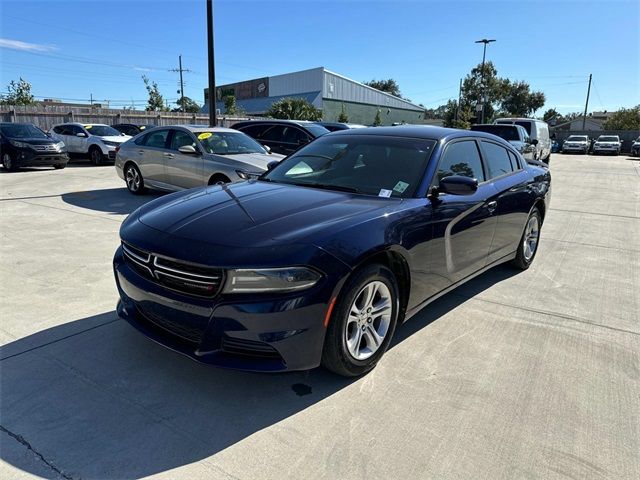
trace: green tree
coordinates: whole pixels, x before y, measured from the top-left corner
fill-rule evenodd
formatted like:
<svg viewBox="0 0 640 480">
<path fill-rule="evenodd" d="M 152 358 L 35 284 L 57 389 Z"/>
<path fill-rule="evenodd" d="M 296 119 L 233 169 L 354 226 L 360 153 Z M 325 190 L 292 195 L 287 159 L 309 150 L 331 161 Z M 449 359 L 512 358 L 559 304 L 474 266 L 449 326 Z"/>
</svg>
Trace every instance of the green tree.
<svg viewBox="0 0 640 480">
<path fill-rule="evenodd" d="M 552 120 L 553 119 L 555 119 L 557 123 L 561 123 L 562 116 L 553 108 L 552 108 L 545 111 L 542 118 L 544 122 L 548 122 Z"/>
<path fill-rule="evenodd" d="M 1 103 L 9 105 L 29 105 L 34 103 L 34 97 L 31 93 L 31 84 L 20 77 L 18 82 L 11 80 L 7 88 L 7 93 L 0 98 Z"/>
<path fill-rule="evenodd" d="M 225 114 L 230 115 L 234 115 L 238 114 L 238 108 L 236 102 L 236 97 L 233 95 L 226 95 L 222 97 L 222 98 L 225 108 Z"/>
<path fill-rule="evenodd" d="M 521 116 L 528 117 L 544 105 L 546 99 L 544 93 L 536 91 L 532 92 L 528 83 L 521 81 L 511 82 L 507 80 L 505 86 L 504 95 L 501 102 L 501 107 L 503 111 L 509 115 L 516 116 Z"/>
<path fill-rule="evenodd" d="M 373 126 L 377 127 L 382 125 L 382 122 L 380 113 L 380 109 L 378 109 L 375 116 L 373 124 Z"/>
<path fill-rule="evenodd" d="M 322 119 L 322 111 L 314 106 L 306 100 L 301 98 L 285 98 L 273 103 L 266 113 L 266 116 L 271 118 L 282 119 L 305 120 L 317 121 Z"/>
<path fill-rule="evenodd" d="M 508 80 L 497 77 L 497 70 L 491 61 L 487 61 L 484 66 L 484 80 L 483 82 L 482 63 L 475 66 L 463 81 L 461 96 L 461 106 L 468 107 L 473 111 L 476 104 L 483 102 L 483 98 L 486 99 L 485 106 L 485 121 L 489 121 L 494 117 L 495 113 L 506 93 L 508 86 Z"/>
<path fill-rule="evenodd" d="M 200 106 L 193 100 L 185 96 L 181 98 L 175 103 L 179 106 L 171 111 L 178 112 L 182 112 L 184 107 L 184 112 L 191 113 L 198 113 L 200 110 Z"/>
<path fill-rule="evenodd" d="M 603 127 L 606 130 L 640 130 L 640 105 L 628 109 L 622 108 L 613 114 L 604 122 Z"/>
<path fill-rule="evenodd" d="M 469 104 L 461 104 L 458 110 L 458 102 L 455 100 L 449 100 L 443 109 L 443 125 L 450 128 L 469 129 L 471 125 L 471 120 L 473 117 L 473 110 Z"/>
<path fill-rule="evenodd" d="M 385 80 L 372 80 L 367 82 L 363 82 L 364 84 L 376 89 L 390 94 L 401 98 L 401 94 L 399 86 L 394 79 L 389 78 Z"/>
<path fill-rule="evenodd" d="M 349 119 L 347 113 L 346 115 L 346 110 L 344 104 L 342 104 L 341 111 L 341 112 L 338 117 L 338 122 L 344 123 L 348 123 Z"/>
<path fill-rule="evenodd" d="M 149 96 L 146 111 L 166 111 L 165 103 L 163 97 L 160 93 L 156 82 L 151 82 L 146 75 L 142 75 L 142 78 Z"/>
</svg>

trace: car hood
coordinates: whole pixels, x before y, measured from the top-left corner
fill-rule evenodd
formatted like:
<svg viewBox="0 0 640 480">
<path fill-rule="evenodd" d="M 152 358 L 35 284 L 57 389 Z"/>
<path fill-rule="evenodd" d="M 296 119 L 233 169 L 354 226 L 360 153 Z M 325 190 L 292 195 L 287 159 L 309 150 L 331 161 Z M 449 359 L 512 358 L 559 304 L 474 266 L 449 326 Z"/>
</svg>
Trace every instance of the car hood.
<svg viewBox="0 0 640 480">
<path fill-rule="evenodd" d="M 169 195 L 144 206 L 138 212 L 138 221 L 147 226 L 167 234 L 219 246 L 250 247 L 272 246 L 287 243 L 298 243 L 311 244 L 321 236 L 341 231 L 345 228 L 383 215 L 402 202 L 398 199 L 382 198 L 258 181 L 251 181 L 219 186 L 212 186 Z"/>
<path fill-rule="evenodd" d="M 247 154 L 216 155 L 214 154 L 205 154 L 205 156 L 213 158 L 218 157 L 228 160 L 232 160 L 246 165 L 250 170 L 265 171 L 269 163 L 275 161 L 280 161 L 285 156 L 276 154 L 245 153 Z"/>
<path fill-rule="evenodd" d="M 33 145 L 44 145 L 57 144 L 61 142 L 56 139 L 49 138 L 43 139 L 45 138 L 20 138 L 6 137 L 10 140 L 26 143 Z"/>
<path fill-rule="evenodd" d="M 96 136 L 102 140 L 107 141 L 119 143 L 122 143 L 132 138 L 131 136 Z"/>
</svg>

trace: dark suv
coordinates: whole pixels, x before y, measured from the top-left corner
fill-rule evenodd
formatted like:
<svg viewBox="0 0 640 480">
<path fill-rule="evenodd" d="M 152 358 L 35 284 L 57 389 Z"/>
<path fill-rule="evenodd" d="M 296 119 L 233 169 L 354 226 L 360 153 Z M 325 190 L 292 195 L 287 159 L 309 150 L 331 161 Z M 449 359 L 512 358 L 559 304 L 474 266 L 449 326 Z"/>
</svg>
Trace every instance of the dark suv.
<svg viewBox="0 0 640 480">
<path fill-rule="evenodd" d="M 253 138 L 260 143 L 268 147 L 272 152 L 284 155 L 289 155 L 313 140 L 329 132 L 327 129 L 315 123 L 306 121 L 282 120 L 253 120 L 235 123 L 231 128 L 241 131 Z"/>
<path fill-rule="evenodd" d="M 51 138 L 41 129 L 30 123 L 16 123 L 2 122 L 0 126 L 0 156 L 5 170 L 14 171 L 21 167 L 34 166 L 52 166 L 57 169 L 65 168 L 69 159 L 66 148 L 64 143 Z"/>
</svg>

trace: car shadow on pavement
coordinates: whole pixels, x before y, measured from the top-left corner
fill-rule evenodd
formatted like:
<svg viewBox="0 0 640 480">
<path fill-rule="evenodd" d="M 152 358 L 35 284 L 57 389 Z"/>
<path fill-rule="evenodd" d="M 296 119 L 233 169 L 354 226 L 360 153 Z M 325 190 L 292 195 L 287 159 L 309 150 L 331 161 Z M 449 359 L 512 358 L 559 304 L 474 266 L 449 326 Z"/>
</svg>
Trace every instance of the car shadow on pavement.
<svg viewBox="0 0 640 480">
<path fill-rule="evenodd" d="M 198 363 L 157 345 L 117 318 L 114 311 L 47 329 L 10 343 L 0 349 L 0 402 L 1 406 L 0 458 L 18 469 L 38 475 L 44 462 L 55 478 L 61 472 L 69 478 L 140 478 L 204 460 L 202 468 L 215 478 L 226 478 L 211 456 L 322 401 L 357 382 L 367 380 L 338 377 L 320 368 L 311 371 L 280 374 L 257 374 L 219 369 Z M 425 328 L 474 295 L 513 275 L 516 271 L 499 267 L 473 280 L 458 294 L 449 294 L 431 304 L 399 329 L 391 348 L 395 348 L 412 335 Z M 300 441 L 314 432 L 298 432 Z M 291 444 L 291 457 L 297 456 L 296 444 Z"/>
<path fill-rule="evenodd" d="M 128 214 L 148 202 L 163 195 L 163 193 L 154 191 L 150 191 L 142 195 L 132 195 L 125 186 L 121 188 L 116 188 L 96 190 L 79 191 L 61 194 L 62 200 L 66 203 L 75 206 L 96 211 L 114 214 Z"/>
</svg>

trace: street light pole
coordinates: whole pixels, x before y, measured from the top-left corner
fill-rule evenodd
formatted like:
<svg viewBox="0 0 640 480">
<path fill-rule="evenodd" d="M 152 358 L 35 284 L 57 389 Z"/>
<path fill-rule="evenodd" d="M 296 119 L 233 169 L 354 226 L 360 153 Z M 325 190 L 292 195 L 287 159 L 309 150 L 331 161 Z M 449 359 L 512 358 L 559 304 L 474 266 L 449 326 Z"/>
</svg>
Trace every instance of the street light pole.
<svg viewBox="0 0 640 480">
<path fill-rule="evenodd" d="M 207 15 L 208 49 L 208 81 L 209 121 L 209 127 L 216 127 L 216 98 L 215 75 L 214 52 L 214 36 L 213 13 L 213 0 L 207 0 Z"/>
<path fill-rule="evenodd" d="M 484 123 L 484 117 L 486 98 L 485 99 L 486 93 L 485 88 L 484 69 L 485 65 L 486 49 L 488 43 L 491 43 L 497 41 L 494 39 L 482 39 L 474 42 L 477 43 L 484 43 L 483 50 L 483 54 L 481 70 L 481 89 L 482 93 L 481 104 L 482 105 L 480 121 L 479 123 Z"/>
</svg>

